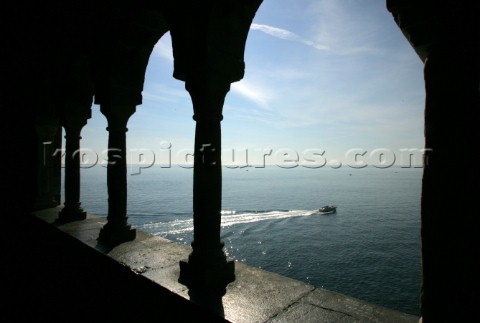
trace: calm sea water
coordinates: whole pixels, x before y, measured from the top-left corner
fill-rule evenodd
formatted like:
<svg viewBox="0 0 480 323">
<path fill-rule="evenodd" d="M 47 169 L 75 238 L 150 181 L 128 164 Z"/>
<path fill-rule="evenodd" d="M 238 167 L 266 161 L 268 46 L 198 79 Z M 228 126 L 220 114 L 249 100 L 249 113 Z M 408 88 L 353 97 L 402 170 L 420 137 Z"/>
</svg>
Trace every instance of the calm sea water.
<svg viewBox="0 0 480 323">
<path fill-rule="evenodd" d="M 301 167 L 286 169 L 275 166 L 264 168 L 223 169 L 223 199 L 222 238 L 225 243 L 225 250 L 230 258 L 323 288 L 411 314 L 419 315 L 419 299 L 421 270 L 420 247 L 420 201 L 422 168 L 395 168 L 379 169 L 375 168 L 353 169 L 348 167 L 336 169 L 327 168 L 311 169 Z M 191 244 L 193 231 L 192 212 L 192 170 L 174 166 L 168 168 L 154 167 L 142 170 L 140 175 L 128 176 L 128 210 L 129 222 L 138 229 L 184 244 Z M 96 166 L 91 168 L 82 169 L 82 206 L 90 213 L 106 217 L 107 204 L 106 167 Z M 315 210 L 326 204 L 338 205 L 337 213 L 329 215 L 320 215 Z"/>
</svg>

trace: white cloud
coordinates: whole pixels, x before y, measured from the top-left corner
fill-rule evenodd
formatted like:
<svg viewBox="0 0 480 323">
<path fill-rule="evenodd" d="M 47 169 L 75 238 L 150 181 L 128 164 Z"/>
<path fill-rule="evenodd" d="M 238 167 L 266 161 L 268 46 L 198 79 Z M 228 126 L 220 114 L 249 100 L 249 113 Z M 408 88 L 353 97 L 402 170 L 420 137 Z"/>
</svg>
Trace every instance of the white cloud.
<svg viewBox="0 0 480 323">
<path fill-rule="evenodd" d="M 376 54 L 379 51 L 367 45 L 349 46 L 342 44 L 332 36 L 332 33 L 328 31 L 322 31 L 315 37 L 323 41 L 316 42 L 308 39 L 305 39 L 290 31 L 283 29 L 263 24 L 258 24 L 254 23 L 250 26 L 252 30 L 257 30 L 274 37 L 285 40 L 298 42 L 320 51 L 333 53 L 339 55 L 354 55 L 362 53 Z M 338 29 L 336 25 L 329 28 L 333 29 Z M 332 45 L 327 45 L 329 43 Z"/>
<path fill-rule="evenodd" d="M 269 105 L 263 91 L 259 90 L 258 87 L 254 87 L 244 80 L 233 83 L 231 87 L 232 91 L 254 102 L 260 107 L 264 109 L 269 110 Z"/>
<path fill-rule="evenodd" d="M 300 38 L 299 36 L 294 33 L 287 30 L 267 25 L 263 24 L 260 24 L 252 23 L 250 29 L 254 30 L 258 30 L 263 32 L 267 34 L 281 39 L 290 40 L 299 40 Z"/>
<path fill-rule="evenodd" d="M 290 31 L 283 29 L 263 24 L 259 24 L 253 23 L 250 28 L 253 30 L 257 30 L 274 37 L 285 40 L 294 41 L 301 43 L 314 48 L 318 50 L 327 51 L 331 49 L 321 44 L 315 43 L 312 41 L 301 38 L 300 36 Z"/>
</svg>

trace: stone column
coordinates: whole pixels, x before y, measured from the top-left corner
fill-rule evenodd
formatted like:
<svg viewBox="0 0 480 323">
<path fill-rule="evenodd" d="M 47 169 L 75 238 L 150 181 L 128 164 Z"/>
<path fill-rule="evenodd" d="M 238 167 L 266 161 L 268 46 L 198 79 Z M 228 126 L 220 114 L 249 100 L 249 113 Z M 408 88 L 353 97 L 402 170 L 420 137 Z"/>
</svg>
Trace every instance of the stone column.
<svg viewBox="0 0 480 323">
<path fill-rule="evenodd" d="M 65 193 L 65 201 L 63 209 L 59 212 L 58 222 L 63 223 L 79 220 L 84 220 L 86 217 L 86 213 L 81 206 L 80 197 L 80 161 L 81 155 L 80 148 L 81 130 L 87 124 L 87 119 L 91 117 L 91 112 L 90 105 L 85 107 L 69 104 L 62 115 L 62 123 L 66 133 L 65 137 L 66 141 L 65 146 L 65 177 L 64 181 Z"/>
<path fill-rule="evenodd" d="M 63 128 L 59 125 L 58 130 L 54 137 L 53 146 L 53 151 L 59 151 L 53 156 L 52 167 L 52 188 L 54 196 L 54 199 L 57 203 L 57 205 L 60 205 L 62 200 L 61 190 L 62 186 L 62 155 L 61 153 L 63 144 L 62 141 Z"/>
<path fill-rule="evenodd" d="M 174 68 L 173 77 L 184 82 L 192 100 L 196 125 L 194 155 L 194 172 L 193 205 L 194 235 L 192 245 L 193 250 L 187 261 L 180 262 L 180 274 L 179 281 L 190 288 L 205 287 L 209 290 L 220 288 L 224 290 L 227 284 L 235 279 L 234 262 L 227 260 L 220 237 L 222 188 L 221 151 L 221 126 L 223 103 L 232 83 L 242 79 L 245 71 L 244 50 L 249 29 L 256 12 L 263 0 L 225 1 L 194 1 L 181 2 L 168 1 L 163 4 L 163 11 L 170 27 L 174 59 Z"/>
<path fill-rule="evenodd" d="M 225 97 L 230 87 L 230 82 L 220 78 L 206 77 L 201 79 L 186 82 L 186 88 L 192 99 L 196 124 L 194 152 L 193 206 L 194 238 L 192 245 L 193 250 L 188 259 L 180 263 L 180 282 L 190 287 L 200 287 L 204 286 L 224 288 L 227 284 L 235 279 L 234 268 L 234 261 L 228 261 L 223 250 L 223 243 L 220 238 L 222 189 L 221 150 L 221 129 L 222 111 Z"/>
<path fill-rule="evenodd" d="M 34 204 L 34 209 L 38 210 L 41 209 L 54 207 L 58 205 L 58 201 L 55 200 L 55 193 L 53 189 L 52 177 L 53 165 L 54 141 L 55 135 L 59 130 L 59 125 L 49 124 L 44 124 L 42 125 L 36 125 L 37 144 L 38 146 L 37 151 L 39 162 L 37 172 L 38 176 L 37 183 L 37 195 Z"/>
<path fill-rule="evenodd" d="M 108 191 L 108 210 L 107 223 L 101 230 L 97 241 L 110 245 L 117 245 L 124 242 L 134 240 L 136 236 L 136 230 L 131 228 L 127 221 L 127 174 L 126 151 L 126 136 L 128 119 L 136 110 L 136 105 L 117 105 L 113 107 L 109 105 L 101 105 L 100 109 L 107 119 L 108 123 L 107 131 L 109 132 L 108 147 L 107 181 Z"/>
</svg>

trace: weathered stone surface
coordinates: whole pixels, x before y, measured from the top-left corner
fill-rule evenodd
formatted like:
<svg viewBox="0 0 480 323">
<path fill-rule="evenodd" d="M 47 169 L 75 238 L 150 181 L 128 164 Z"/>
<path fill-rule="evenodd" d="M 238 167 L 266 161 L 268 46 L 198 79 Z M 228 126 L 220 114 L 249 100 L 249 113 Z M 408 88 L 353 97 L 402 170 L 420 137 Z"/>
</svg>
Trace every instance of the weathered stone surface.
<svg viewBox="0 0 480 323">
<path fill-rule="evenodd" d="M 227 286 L 227 293 L 222 299 L 226 318 L 234 322 L 264 322 L 295 302 L 305 294 L 310 292 L 314 287 L 298 281 L 237 262 L 236 265 L 236 281 Z"/>
<path fill-rule="evenodd" d="M 54 208 L 49 208 L 41 210 L 35 212 L 35 216 L 38 218 L 42 219 L 45 222 L 51 224 L 55 223 L 56 220 L 58 216 L 58 212 L 60 212 L 62 208 L 61 207 L 58 207 Z"/>
<path fill-rule="evenodd" d="M 318 315 L 319 322 L 323 322 L 322 320 L 325 315 L 329 316 L 326 312 L 334 313 L 339 322 L 380 322 L 411 323 L 418 322 L 418 318 L 414 316 L 403 313 L 365 302 L 357 299 L 333 292 L 321 289 L 317 289 L 303 298 L 295 306 L 288 310 L 284 316 L 287 317 L 294 315 L 300 315 L 307 316 L 312 318 Z M 280 314 L 279 321 L 284 317 Z M 312 306 L 317 309 L 312 310 Z"/>
<path fill-rule="evenodd" d="M 288 323 L 292 322 L 315 323 L 350 322 L 358 322 L 355 318 L 348 314 L 349 313 L 338 312 L 310 304 L 304 303 L 298 303 L 287 309 L 287 310 L 268 322 L 275 323 Z"/>
<path fill-rule="evenodd" d="M 125 264 L 133 269 L 141 268 L 145 271 L 153 269 L 160 269 L 167 266 L 178 265 L 179 261 L 187 257 L 191 249 L 186 246 L 175 244 L 166 240 L 154 237 L 150 237 L 150 238 L 140 242 L 135 243 L 133 242 L 125 243 L 113 249 L 108 255 L 116 260 Z"/>
</svg>

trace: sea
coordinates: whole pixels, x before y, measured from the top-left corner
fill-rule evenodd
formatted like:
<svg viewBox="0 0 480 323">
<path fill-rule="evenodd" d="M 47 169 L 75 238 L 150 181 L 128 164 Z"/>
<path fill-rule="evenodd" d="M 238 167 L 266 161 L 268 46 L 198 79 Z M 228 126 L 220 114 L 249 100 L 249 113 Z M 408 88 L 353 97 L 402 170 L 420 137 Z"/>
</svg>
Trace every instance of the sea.
<svg viewBox="0 0 480 323">
<path fill-rule="evenodd" d="M 225 245 L 225 252 L 229 258 L 322 288 L 403 312 L 419 316 L 419 301 L 421 277 L 420 207 L 421 185 L 423 169 L 395 167 L 385 168 L 366 167 L 361 169 L 348 167 L 332 168 L 284 168 L 276 166 L 230 168 L 223 166 L 222 219 L 221 237 Z M 141 169 L 131 164 L 128 173 L 128 221 L 134 228 L 183 244 L 191 245 L 193 233 L 192 208 L 193 169 L 176 165 L 165 167 L 158 165 Z M 81 169 L 81 206 L 89 213 L 105 217 L 108 211 L 107 200 L 106 168 L 101 165 Z M 337 205 L 337 213 L 320 215 L 318 208 L 325 205 Z"/>
</svg>

